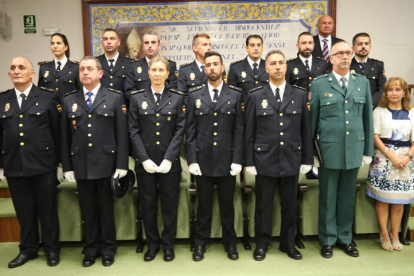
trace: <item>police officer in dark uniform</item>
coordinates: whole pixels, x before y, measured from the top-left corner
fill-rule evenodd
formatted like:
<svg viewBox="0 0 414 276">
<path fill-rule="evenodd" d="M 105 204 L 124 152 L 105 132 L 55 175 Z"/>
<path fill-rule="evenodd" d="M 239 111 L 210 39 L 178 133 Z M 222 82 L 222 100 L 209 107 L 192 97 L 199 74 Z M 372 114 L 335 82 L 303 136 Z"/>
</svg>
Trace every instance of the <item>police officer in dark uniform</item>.
<svg viewBox="0 0 414 276">
<path fill-rule="evenodd" d="M 105 87 L 110 88 L 116 90 L 120 92 L 124 92 L 124 86 L 126 78 L 127 72 L 128 67 L 132 60 L 129 59 L 119 53 L 118 49 L 120 45 L 121 41 L 118 32 L 114 29 L 107 28 L 109 29 L 105 29 L 102 38 L 102 45 L 104 49 L 104 54 L 97 57 L 101 63 L 104 74 L 101 80 L 101 84 Z"/>
<path fill-rule="evenodd" d="M 168 76 L 168 62 L 165 58 L 158 56 L 150 60 L 148 73 L 151 81 L 148 88 L 132 92 L 129 115 L 129 130 L 132 148 L 132 156 L 136 161 L 135 169 L 137 178 L 140 201 L 147 240 L 148 250 L 144 257 L 145 261 L 153 261 L 162 244 L 164 251 L 164 260 L 168 262 L 174 259 L 175 255 L 173 250 L 177 227 L 177 213 L 179 197 L 181 175 L 180 148 L 185 130 L 185 106 L 183 93 L 165 86 L 165 81 Z M 157 221 L 159 197 L 160 198 L 164 227 L 160 238 Z"/>
<path fill-rule="evenodd" d="M 159 37 L 157 33 L 152 31 L 147 31 L 143 36 L 143 49 L 145 57 L 137 61 L 130 63 L 127 72 L 127 76 L 125 84 L 126 100 L 129 104 L 130 92 L 143 89 L 147 89 L 150 81 L 148 73 L 148 64 L 151 59 L 159 55 L 161 45 Z M 168 60 L 168 67 L 169 75 L 166 82 L 169 88 L 177 89 L 177 75 L 176 62 Z"/>
<path fill-rule="evenodd" d="M 51 38 L 51 49 L 54 56 L 54 61 L 45 61 L 37 63 L 40 65 L 39 74 L 38 86 L 52 89 L 58 94 L 59 103 L 62 104 L 63 100 L 63 95 L 69 92 L 79 89 L 81 85 L 79 78 L 79 63 L 76 61 L 69 60 L 70 54 L 70 49 L 68 41 L 65 35 L 58 33 L 54 33 Z"/>
<path fill-rule="evenodd" d="M 2 149 L 2 155 L 0 159 L 0 178 L 6 177 L 16 212 L 21 228 L 20 238 L 19 255 L 8 264 L 9 268 L 19 267 L 29 261 L 37 258 L 41 240 L 47 257 L 47 265 L 56 266 L 60 260 L 59 255 L 60 247 L 58 242 L 59 228 L 57 209 L 56 172 L 59 160 L 59 118 L 57 106 L 58 102 L 53 90 L 44 88 L 40 89 L 31 83 L 35 74 L 32 65 L 27 59 L 20 57 L 15 57 L 10 64 L 9 76 L 14 85 L 14 88 L 0 94 L 0 145 Z M 41 226 L 41 239 L 39 237 L 38 218 Z"/>
<path fill-rule="evenodd" d="M 365 33 L 359 33 L 354 36 L 353 41 L 353 45 L 352 49 L 355 53 L 355 56 L 352 60 L 350 69 L 352 73 L 353 72 L 360 74 L 364 76 L 369 80 L 371 92 L 373 108 L 377 107 L 382 95 L 384 85 L 387 79 L 383 61 L 378 60 L 368 57 L 371 47 L 371 40 L 369 34 Z"/>
<path fill-rule="evenodd" d="M 201 261 L 204 257 L 205 247 L 210 235 L 214 189 L 214 185 L 217 185 L 218 196 L 224 243 L 228 258 L 235 260 L 239 258 L 236 246 L 236 234 L 234 228 L 234 211 L 233 198 L 235 187 L 235 176 L 242 170 L 244 139 L 243 135 L 244 131 L 243 96 L 240 88 L 229 86 L 223 82 L 222 77 L 224 67 L 221 55 L 213 50 L 205 53 L 205 71 L 208 78 L 207 86 L 199 86 L 190 91 L 187 100 L 188 105 L 187 124 L 187 161 L 189 165 L 189 172 L 196 176 L 198 201 L 195 243 L 195 249 L 193 253 L 193 261 Z"/>
<path fill-rule="evenodd" d="M 245 47 L 247 54 L 248 54 L 246 58 L 232 63 L 230 66 L 228 77 L 228 84 L 242 88 L 243 92 L 244 100 L 246 101 L 248 96 L 248 92 L 252 89 L 267 84 L 269 80 L 269 76 L 265 69 L 265 61 L 261 57 L 263 49 L 263 40 L 260 35 L 254 34 L 256 35 L 251 35 L 246 38 L 246 47 Z"/>
<path fill-rule="evenodd" d="M 265 86 L 251 90 L 246 112 L 246 130 L 245 134 L 246 150 L 245 160 L 246 172 L 252 175 L 256 175 L 256 192 L 255 227 L 256 247 L 253 256 L 256 261 L 265 260 L 266 252 L 271 241 L 273 203 L 276 186 L 279 186 L 281 202 L 281 230 L 279 250 L 287 254 L 290 258 L 298 260 L 302 259 L 302 255 L 295 247 L 295 241 L 297 197 L 297 177 L 300 173 L 306 173 L 310 170 L 313 163 L 313 155 L 310 122 L 310 115 L 309 104 L 306 90 L 287 84 L 285 78 L 287 67 L 284 54 L 278 50 L 271 50 L 266 57 L 266 70 L 269 74 L 270 83 Z"/>
<path fill-rule="evenodd" d="M 83 263 L 84 268 L 93 265 L 97 257 L 102 256 L 102 262 L 105 267 L 113 264 L 116 250 L 115 227 L 113 197 L 111 186 L 111 175 L 114 174 L 114 178 L 121 178 L 127 174 L 128 164 L 128 143 L 127 110 L 122 93 L 107 88 L 99 83 L 103 73 L 101 65 L 97 58 L 88 55 L 80 61 L 80 79 L 83 85 L 82 89 L 65 95 L 62 117 L 62 159 L 65 178 L 72 182 L 76 179 L 79 193 L 79 197 L 85 229 L 86 244 L 83 251 L 84 256 Z"/>
<path fill-rule="evenodd" d="M 328 73 L 328 64 L 323 58 L 317 57 L 312 54 L 314 47 L 314 40 L 312 34 L 308 32 L 302 32 L 298 37 L 298 41 L 296 45 L 298 52 L 298 57 L 291 59 L 287 61 L 288 70 L 286 74 L 286 81 L 290 84 L 299 86 L 305 88 L 309 92 L 311 83 L 313 79 L 320 75 Z"/>
</svg>

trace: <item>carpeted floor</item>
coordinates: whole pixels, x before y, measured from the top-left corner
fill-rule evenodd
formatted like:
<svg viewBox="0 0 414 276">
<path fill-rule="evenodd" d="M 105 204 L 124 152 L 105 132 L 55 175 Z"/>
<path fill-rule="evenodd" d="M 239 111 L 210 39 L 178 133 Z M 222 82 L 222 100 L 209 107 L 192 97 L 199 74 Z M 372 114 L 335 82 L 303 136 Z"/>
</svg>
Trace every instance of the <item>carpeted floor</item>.
<svg viewBox="0 0 414 276">
<path fill-rule="evenodd" d="M 410 246 L 406 246 L 402 252 L 389 252 L 382 250 L 376 237 L 371 235 L 363 235 L 355 238 L 360 254 L 360 258 L 353 258 L 346 255 L 339 249 L 335 249 L 333 259 L 324 259 L 319 254 L 320 247 L 316 238 L 308 238 L 304 241 L 306 249 L 301 250 L 304 259 L 298 261 L 288 258 L 285 254 L 278 251 L 278 242 L 274 241 L 267 254 L 267 258 L 261 262 L 254 261 L 252 257 L 253 251 L 245 251 L 240 242 L 238 246 L 240 257 L 238 261 L 232 261 L 228 259 L 219 240 L 212 241 L 208 247 L 203 261 L 196 263 L 192 259 L 188 241 L 178 241 L 175 248 L 176 258 L 173 262 L 167 263 L 162 260 L 162 250 L 154 261 L 147 263 L 143 261 L 143 254 L 135 254 L 136 247 L 134 242 L 120 242 L 115 262 L 111 267 L 103 267 L 99 258 L 92 267 L 82 268 L 81 263 L 82 258 L 81 251 L 83 246 L 79 243 L 62 243 L 61 262 L 57 267 L 47 267 L 45 254 L 42 252 L 38 259 L 30 261 L 20 268 L 8 269 L 6 264 L 18 254 L 18 243 L 0 243 L 0 276 L 19 275 L 19 276 L 34 275 L 38 276 L 57 275 L 61 276 L 72 275 L 78 276 L 85 275 L 97 275 L 101 276 L 110 275 L 132 275 L 143 276 L 150 275 L 159 276 L 166 275 L 171 276 L 202 275 L 235 275 L 239 276 L 254 275 L 286 275 L 290 276 L 301 275 L 355 275 L 374 276 L 385 275 L 390 276 L 399 275 L 414 276 L 414 243 Z"/>
</svg>

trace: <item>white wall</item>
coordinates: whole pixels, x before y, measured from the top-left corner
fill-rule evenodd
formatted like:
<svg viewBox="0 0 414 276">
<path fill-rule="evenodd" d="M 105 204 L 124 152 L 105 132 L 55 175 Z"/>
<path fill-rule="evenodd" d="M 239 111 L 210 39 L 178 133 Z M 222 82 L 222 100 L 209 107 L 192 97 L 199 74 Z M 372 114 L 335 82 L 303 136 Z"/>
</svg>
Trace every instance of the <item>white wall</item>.
<svg viewBox="0 0 414 276">
<path fill-rule="evenodd" d="M 387 76 L 399 76 L 404 78 L 410 83 L 414 83 L 414 57 L 411 53 L 414 49 L 414 0 L 337 0 L 337 36 L 351 43 L 354 35 L 359 32 L 367 32 L 371 35 L 373 46 L 370 56 L 384 61 Z M 50 37 L 43 36 L 42 31 L 43 27 L 58 27 L 69 39 L 71 51 L 71 59 L 78 60 L 83 56 L 83 39 L 81 5 L 81 0 L 2 0 L 0 4 L 0 10 L 7 9 L 12 34 L 4 38 L 0 36 L 0 91 L 13 87 L 7 75 L 10 58 L 20 55 L 27 57 L 34 63 L 35 71 L 38 72 L 37 62 L 52 59 L 49 44 Z M 23 34 L 23 15 L 32 15 L 36 15 L 37 34 Z M 37 84 L 37 75 L 33 81 Z"/>
</svg>

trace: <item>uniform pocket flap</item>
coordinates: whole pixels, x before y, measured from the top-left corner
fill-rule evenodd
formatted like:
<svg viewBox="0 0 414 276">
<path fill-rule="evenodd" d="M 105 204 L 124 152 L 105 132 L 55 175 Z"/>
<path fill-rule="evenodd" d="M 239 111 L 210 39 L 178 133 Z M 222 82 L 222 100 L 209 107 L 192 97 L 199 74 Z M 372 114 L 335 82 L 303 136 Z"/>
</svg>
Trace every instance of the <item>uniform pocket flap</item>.
<svg viewBox="0 0 414 276">
<path fill-rule="evenodd" d="M 0 114 L 0 118 L 7 118 L 12 116 L 12 113 L 10 112 L 1 112 Z"/>
<path fill-rule="evenodd" d="M 81 112 L 79 111 L 75 112 L 72 112 L 68 113 L 68 118 L 76 118 L 81 116 Z"/>
<path fill-rule="evenodd" d="M 97 113 L 98 115 L 106 117 L 114 117 L 114 113 L 113 111 L 103 110 L 98 110 Z"/>
<path fill-rule="evenodd" d="M 235 114 L 235 109 L 221 109 L 221 113 L 226 114 Z"/>
<path fill-rule="evenodd" d="M 151 115 L 155 114 L 155 110 L 141 110 L 140 108 L 139 113 L 139 115 Z"/>
<path fill-rule="evenodd" d="M 257 110 L 256 113 L 258 116 L 267 116 L 272 115 L 274 114 L 274 110 L 268 109 L 270 110 Z"/>
<path fill-rule="evenodd" d="M 292 115 L 296 114 L 300 114 L 302 113 L 302 109 L 300 108 L 286 108 L 286 114 L 294 114 Z"/>
<path fill-rule="evenodd" d="M 104 145 L 103 148 L 104 153 L 115 153 L 116 151 L 116 146 L 114 145 Z"/>
<path fill-rule="evenodd" d="M 196 109 L 195 111 L 195 115 L 205 115 L 209 113 L 209 110 L 207 109 Z"/>
<path fill-rule="evenodd" d="M 137 77 L 135 81 L 140 82 L 144 82 L 148 80 L 149 80 L 147 76 L 141 76 Z"/>
<path fill-rule="evenodd" d="M 55 148 L 54 143 L 53 141 L 44 141 L 46 142 L 41 142 L 37 144 L 39 152 L 40 151 L 47 151 L 51 149 L 54 149 Z"/>
<path fill-rule="evenodd" d="M 77 155 L 79 152 L 79 147 L 72 147 L 71 150 L 71 155 Z"/>
<path fill-rule="evenodd" d="M 63 80 L 64 83 L 75 83 L 75 79 L 69 79 L 67 80 Z"/>
<path fill-rule="evenodd" d="M 367 103 L 366 102 L 366 98 L 364 97 L 354 97 L 354 103 L 363 104 Z"/>
<path fill-rule="evenodd" d="M 293 150 L 301 150 L 302 148 L 302 143 L 300 142 L 296 142 L 292 143 L 292 146 Z"/>
<path fill-rule="evenodd" d="M 267 144 L 254 144 L 254 150 L 260 152 L 258 151 L 262 151 L 267 152 L 269 149 L 269 145 Z"/>
<path fill-rule="evenodd" d="M 43 114 L 45 111 L 46 110 L 29 110 L 28 114 L 29 113 L 31 115 L 35 115 L 39 116 Z"/>
<path fill-rule="evenodd" d="M 335 135 L 327 134 L 325 135 L 320 135 L 319 138 L 319 142 L 326 143 L 336 142 L 335 141 Z"/>
<path fill-rule="evenodd" d="M 337 103 L 337 98 L 331 98 L 327 99 L 321 99 L 320 104 L 321 106 L 325 106 L 336 105 Z"/>
<path fill-rule="evenodd" d="M 162 111 L 161 109 L 161 114 L 166 115 L 173 115 L 177 113 L 177 110 L 175 109 L 163 109 Z"/>
</svg>

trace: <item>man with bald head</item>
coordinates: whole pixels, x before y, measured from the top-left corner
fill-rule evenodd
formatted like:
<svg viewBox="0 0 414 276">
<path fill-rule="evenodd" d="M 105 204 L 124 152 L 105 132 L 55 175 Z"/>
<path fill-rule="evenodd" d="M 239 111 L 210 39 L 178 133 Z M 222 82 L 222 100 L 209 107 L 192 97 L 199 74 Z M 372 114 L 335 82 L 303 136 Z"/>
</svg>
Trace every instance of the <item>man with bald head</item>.
<svg viewBox="0 0 414 276">
<path fill-rule="evenodd" d="M 314 36 L 314 41 L 315 45 L 313 53 L 314 56 L 324 58 L 328 63 L 328 69 L 331 70 L 332 66 L 330 63 L 330 58 L 329 58 L 331 51 L 333 45 L 338 42 L 343 40 L 342 39 L 334 37 L 331 35 L 334 29 L 334 22 L 332 17 L 328 15 L 324 15 L 318 19 L 317 24 L 318 34 Z"/>
<path fill-rule="evenodd" d="M 333 45 L 330 60 L 333 66 L 333 70 L 330 74 L 317 77 L 312 83 L 310 94 L 311 117 L 312 137 L 318 140 L 323 162 L 320 164 L 319 173 L 320 190 L 319 201 L 319 220 L 318 225 L 319 239 L 322 246 L 321 255 L 326 258 L 333 257 L 333 244 L 342 249 L 348 256 L 358 257 L 359 253 L 352 241 L 352 228 L 354 217 L 357 175 L 360 167 L 371 162 L 374 151 L 374 140 L 371 92 L 369 82 L 365 77 L 350 71 L 352 55 L 352 47 L 347 43 L 343 41 Z"/>
<path fill-rule="evenodd" d="M 60 247 L 58 242 L 59 228 L 57 209 L 56 175 L 59 162 L 59 112 L 61 108 L 51 89 L 37 87 L 31 82 L 35 74 L 30 61 L 22 57 L 17 57 L 11 60 L 8 74 L 15 87 L 0 94 L 0 144 L 2 148 L 2 155 L 0 159 L 0 179 L 6 177 L 18 219 L 21 227 L 20 244 L 20 251 L 17 257 L 8 264 L 8 268 L 16 268 L 37 257 L 41 239 L 47 258 L 47 265 L 56 266 L 60 260 L 59 255 Z M 39 238 L 38 218 L 42 230 Z"/>
</svg>

